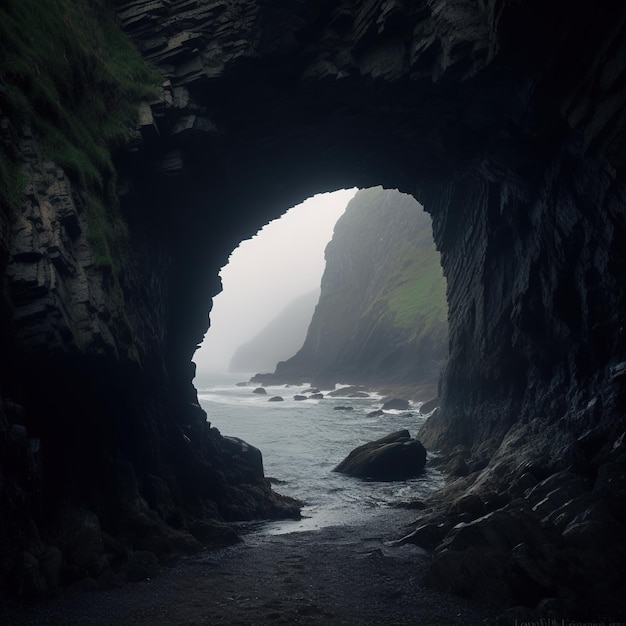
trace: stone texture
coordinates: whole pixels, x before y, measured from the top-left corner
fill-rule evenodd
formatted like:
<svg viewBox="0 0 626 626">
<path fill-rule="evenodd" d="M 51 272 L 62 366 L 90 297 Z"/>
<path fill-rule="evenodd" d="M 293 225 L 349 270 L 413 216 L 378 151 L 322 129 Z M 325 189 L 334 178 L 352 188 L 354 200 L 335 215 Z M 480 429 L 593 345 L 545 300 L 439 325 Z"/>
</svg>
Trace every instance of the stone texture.
<svg viewBox="0 0 626 626">
<path fill-rule="evenodd" d="M 401 430 L 374 441 L 362 445 L 356 448 L 336 467 L 334 471 L 365 479 L 382 481 L 401 480 L 416 476 L 422 472 L 426 463 L 426 451 L 419 441 L 411 438 L 410 433 L 406 430 Z"/>
</svg>

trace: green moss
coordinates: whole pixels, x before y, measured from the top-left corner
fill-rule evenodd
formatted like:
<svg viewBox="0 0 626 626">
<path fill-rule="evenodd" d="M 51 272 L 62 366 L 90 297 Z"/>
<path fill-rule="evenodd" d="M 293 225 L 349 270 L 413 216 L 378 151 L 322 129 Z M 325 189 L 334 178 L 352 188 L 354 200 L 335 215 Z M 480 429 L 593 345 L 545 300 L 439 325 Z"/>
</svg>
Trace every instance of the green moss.
<svg viewBox="0 0 626 626">
<path fill-rule="evenodd" d="M 423 317 L 428 327 L 438 321 L 445 322 L 447 318 L 447 308 L 444 278 L 434 250 L 427 254 L 420 250 L 403 271 L 397 280 L 396 285 L 389 294 L 388 309 L 395 315 L 395 324 L 400 327 L 408 328 L 414 325 L 417 316 Z"/>
<path fill-rule="evenodd" d="M 112 10 L 104 0 L 4 0 L 0 9 L 0 76 L 7 87 L 6 106 L 11 117 L 30 123 L 36 132 L 48 157 L 62 167 L 75 182 L 89 209 L 90 240 L 109 242 L 97 253 L 102 265 L 113 260 L 108 250 L 124 228 L 115 223 L 121 219 L 115 208 L 114 195 L 109 192 L 115 173 L 111 155 L 114 150 L 129 141 L 136 127 L 138 103 L 143 99 L 156 97 L 160 77 L 148 66 L 114 22 Z M 6 186 L 10 172 L 5 163 L 0 168 L 0 185 Z"/>
<path fill-rule="evenodd" d="M 99 198 L 92 196 L 88 198 L 87 207 L 90 217 L 88 238 L 93 255 L 93 262 L 96 267 L 105 268 L 112 267 L 115 260 L 125 253 L 125 249 L 128 239 L 128 230 L 125 222 L 111 218 L 108 214 L 107 208 Z"/>
<path fill-rule="evenodd" d="M 379 316 L 391 319 L 396 328 L 415 329 L 416 336 L 430 333 L 434 325 L 447 322 L 446 282 L 443 275 L 438 255 L 433 245 L 417 245 L 405 243 L 396 246 L 393 267 L 399 268 L 386 280 L 384 292 L 379 295 L 368 311 L 374 310 L 379 311 Z"/>
</svg>

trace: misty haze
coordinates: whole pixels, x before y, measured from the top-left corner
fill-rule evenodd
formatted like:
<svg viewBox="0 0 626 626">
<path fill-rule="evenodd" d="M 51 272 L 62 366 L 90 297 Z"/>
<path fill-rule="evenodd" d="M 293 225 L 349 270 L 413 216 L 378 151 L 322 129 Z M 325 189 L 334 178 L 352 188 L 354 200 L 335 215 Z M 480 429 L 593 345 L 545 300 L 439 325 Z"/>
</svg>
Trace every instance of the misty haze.
<svg viewBox="0 0 626 626">
<path fill-rule="evenodd" d="M 331 239 L 334 225 L 357 190 L 351 189 L 317 195 L 290 209 L 280 218 L 266 225 L 253 238 L 243 241 L 232 253 L 227 264 L 220 273 L 224 290 L 213 299 L 209 328 L 202 345 L 193 358 L 197 368 L 196 380 L 200 382 L 206 373 L 226 372 L 237 349 L 251 340 L 270 323 L 294 300 L 319 288 L 321 276 L 324 270 L 324 248 Z M 276 363 L 266 364 L 260 370 L 270 371 Z M 284 354 L 281 358 L 287 358 L 293 354 Z M 307 332 L 304 327 L 302 339 Z"/>
</svg>

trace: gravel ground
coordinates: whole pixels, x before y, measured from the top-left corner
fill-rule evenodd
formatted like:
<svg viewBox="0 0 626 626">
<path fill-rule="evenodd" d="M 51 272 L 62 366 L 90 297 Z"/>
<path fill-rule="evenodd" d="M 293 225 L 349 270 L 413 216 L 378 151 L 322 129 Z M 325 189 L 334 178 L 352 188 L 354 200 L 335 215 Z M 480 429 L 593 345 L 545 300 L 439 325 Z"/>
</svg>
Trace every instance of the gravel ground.
<svg viewBox="0 0 626 626">
<path fill-rule="evenodd" d="M 0 616 L 1 624 L 125 625 L 142 624 L 170 626 L 200 624 L 219 626 L 275 624 L 418 625 L 484 625 L 493 616 L 487 611 L 456 598 L 424 588 L 419 583 L 431 556 L 414 546 L 388 547 L 385 540 L 399 537 L 406 532 L 401 511 L 391 511 L 388 520 L 360 525 L 333 527 L 315 531 L 276 535 L 252 533 L 236 546 L 183 559 L 171 567 L 164 568 L 152 579 L 107 591 L 65 594 L 55 600 Z"/>
</svg>

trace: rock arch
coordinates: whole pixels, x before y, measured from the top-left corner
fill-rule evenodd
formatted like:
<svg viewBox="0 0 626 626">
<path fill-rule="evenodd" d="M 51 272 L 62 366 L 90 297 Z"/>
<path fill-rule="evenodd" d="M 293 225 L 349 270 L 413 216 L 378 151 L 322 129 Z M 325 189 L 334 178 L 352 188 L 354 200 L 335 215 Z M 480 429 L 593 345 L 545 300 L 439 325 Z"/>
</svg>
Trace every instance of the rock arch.
<svg viewBox="0 0 626 626">
<path fill-rule="evenodd" d="M 120 5 L 121 23 L 146 56 L 168 72 L 163 101 L 146 110 L 142 130 L 145 152 L 138 157 L 145 167 L 146 154 L 155 159 L 153 172 L 172 175 L 176 197 L 186 205 L 194 232 L 233 236 L 222 252 L 287 206 L 309 194 L 345 186 L 382 184 L 414 195 L 432 215 L 435 235 L 450 288 L 450 364 L 442 382 L 442 412 L 423 435 L 440 446 L 477 445 L 492 437 L 494 446 L 513 423 L 543 414 L 551 423 L 575 412 L 583 414 L 577 430 L 583 431 L 595 419 L 584 412 L 623 351 L 618 310 L 621 301 L 620 204 L 623 51 L 621 10 L 595 15 L 592 30 L 584 7 L 489 2 L 477 7 L 473 2 L 409 4 L 383 1 L 360 4 L 319 2 L 300 5 L 258 2 L 220 3 L 200 7 L 179 2 Z M 189 245 L 193 233 L 183 233 L 186 250 L 207 252 L 202 242 Z M 183 313 L 179 326 L 193 327 Z M 185 273 L 195 264 L 184 261 Z"/>
</svg>

